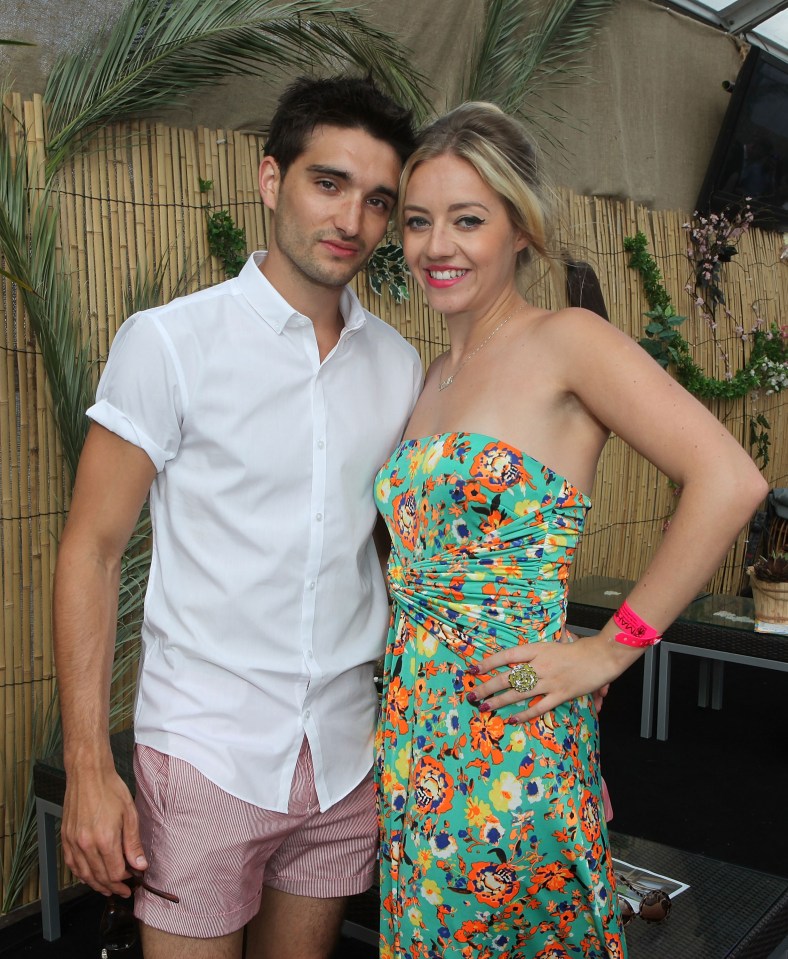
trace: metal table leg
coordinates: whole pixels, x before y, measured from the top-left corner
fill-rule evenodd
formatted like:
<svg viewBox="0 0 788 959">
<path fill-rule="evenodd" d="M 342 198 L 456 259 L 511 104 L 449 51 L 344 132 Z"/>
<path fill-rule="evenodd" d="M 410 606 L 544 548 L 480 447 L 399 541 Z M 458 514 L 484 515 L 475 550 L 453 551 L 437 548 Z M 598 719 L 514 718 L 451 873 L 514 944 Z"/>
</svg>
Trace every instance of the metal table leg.
<svg viewBox="0 0 788 959">
<path fill-rule="evenodd" d="M 57 870 L 57 845 L 56 824 L 62 817 L 63 807 L 37 796 L 36 801 L 36 810 L 41 896 L 41 905 L 43 938 L 49 942 L 60 938 L 60 917 Z"/>
</svg>

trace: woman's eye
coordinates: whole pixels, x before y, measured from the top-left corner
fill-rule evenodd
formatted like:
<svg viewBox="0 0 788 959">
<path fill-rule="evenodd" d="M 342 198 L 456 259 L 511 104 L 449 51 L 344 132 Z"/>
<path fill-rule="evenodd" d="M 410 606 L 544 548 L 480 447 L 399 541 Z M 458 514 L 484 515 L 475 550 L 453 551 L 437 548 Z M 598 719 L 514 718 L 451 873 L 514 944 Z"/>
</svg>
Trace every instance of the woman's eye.
<svg viewBox="0 0 788 959">
<path fill-rule="evenodd" d="M 462 217 L 457 221 L 458 225 L 464 229 L 472 229 L 484 223 L 484 220 L 478 217 L 470 215 Z"/>
<path fill-rule="evenodd" d="M 411 216 L 406 219 L 405 225 L 408 229 L 415 230 L 424 229 L 428 224 L 425 218 L 418 216 Z"/>
</svg>

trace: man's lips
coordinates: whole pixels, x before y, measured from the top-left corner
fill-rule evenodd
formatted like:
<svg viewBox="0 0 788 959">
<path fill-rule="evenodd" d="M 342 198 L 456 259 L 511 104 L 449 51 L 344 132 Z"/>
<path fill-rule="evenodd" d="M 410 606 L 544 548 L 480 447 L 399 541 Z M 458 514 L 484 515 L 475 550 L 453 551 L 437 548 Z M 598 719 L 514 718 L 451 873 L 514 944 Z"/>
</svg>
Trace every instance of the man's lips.
<svg viewBox="0 0 788 959">
<path fill-rule="evenodd" d="M 342 258 L 350 258 L 359 255 L 359 246 L 335 240 L 323 239 L 320 243 L 333 255 Z"/>
</svg>

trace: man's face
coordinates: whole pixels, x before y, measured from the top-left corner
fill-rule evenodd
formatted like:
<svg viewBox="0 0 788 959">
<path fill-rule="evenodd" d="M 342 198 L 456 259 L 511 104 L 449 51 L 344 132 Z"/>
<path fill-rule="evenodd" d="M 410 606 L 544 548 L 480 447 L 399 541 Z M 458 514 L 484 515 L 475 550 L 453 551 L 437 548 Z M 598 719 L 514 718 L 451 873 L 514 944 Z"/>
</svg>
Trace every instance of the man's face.
<svg viewBox="0 0 788 959">
<path fill-rule="evenodd" d="M 265 204 L 275 212 L 275 227 L 265 271 L 271 280 L 279 277 L 286 289 L 288 279 L 302 282 L 305 278 L 314 283 L 334 288 L 345 285 L 359 271 L 384 235 L 395 202 L 401 165 L 398 155 L 392 147 L 359 129 L 321 126 L 315 129 L 304 150 L 282 177 L 274 158 L 264 157 L 260 171 L 260 189 Z"/>
</svg>

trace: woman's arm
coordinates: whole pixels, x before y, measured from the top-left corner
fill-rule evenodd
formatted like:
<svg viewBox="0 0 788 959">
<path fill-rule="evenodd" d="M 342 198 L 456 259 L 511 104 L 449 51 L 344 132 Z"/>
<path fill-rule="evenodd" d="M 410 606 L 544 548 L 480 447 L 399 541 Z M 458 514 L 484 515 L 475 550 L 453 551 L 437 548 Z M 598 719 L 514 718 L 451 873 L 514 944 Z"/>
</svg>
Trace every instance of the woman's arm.
<svg viewBox="0 0 788 959">
<path fill-rule="evenodd" d="M 750 457 L 721 423 L 658 365 L 639 345 L 594 315 L 582 310 L 566 310 L 551 318 L 556 349 L 561 348 L 568 389 L 577 397 L 582 408 L 644 456 L 682 489 L 678 507 L 657 551 L 627 599 L 630 608 L 661 634 L 693 599 L 714 574 L 737 536 L 767 492 L 768 486 Z M 543 697 L 516 719 L 529 720 L 567 700 L 596 689 L 616 678 L 644 652 L 614 641 L 619 630 L 611 619 L 598 634 L 568 646 L 557 644 L 529 644 L 491 655 L 480 665 L 480 674 L 503 669 L 476 690 L 493 708 L 535 696 Z M 509 690 L 507 664 L 530 661 L 540 680 L 528 697 Z"/>
</svg>

